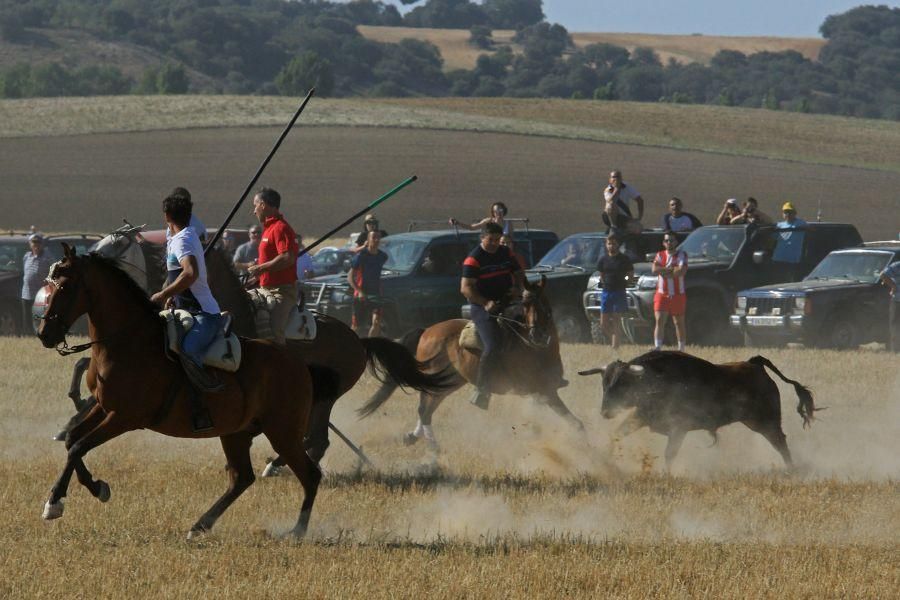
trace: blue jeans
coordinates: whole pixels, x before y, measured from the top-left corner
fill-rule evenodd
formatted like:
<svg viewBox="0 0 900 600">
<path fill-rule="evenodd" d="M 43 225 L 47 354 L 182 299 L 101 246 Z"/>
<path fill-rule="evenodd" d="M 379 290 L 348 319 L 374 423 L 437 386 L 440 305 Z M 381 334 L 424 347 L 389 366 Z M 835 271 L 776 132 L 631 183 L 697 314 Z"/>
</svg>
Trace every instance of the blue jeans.
<svg viewBox="0 0 900 600">
<path fill-rule="evenodd" d="M 476 304 L 471 304 L 471 318 L 479 334 L 482 344 L 482 361 L 498 350 L 501 339 L 501 332 L 497 320 L 491 317 L 484 307 Z"/>
<path fill-rule="evenodd" d="M 182 353 L 188 357 L 197 365 L 202 367 L 203 363 L 203 357 L 206 351 L 215 338 L 220 328 L 222 318 L 220 314 L 216 314 L 201 312 L 193 313 L 194 321 L 194 325 L 185 335 L 182 342 Z"/>
</svg>

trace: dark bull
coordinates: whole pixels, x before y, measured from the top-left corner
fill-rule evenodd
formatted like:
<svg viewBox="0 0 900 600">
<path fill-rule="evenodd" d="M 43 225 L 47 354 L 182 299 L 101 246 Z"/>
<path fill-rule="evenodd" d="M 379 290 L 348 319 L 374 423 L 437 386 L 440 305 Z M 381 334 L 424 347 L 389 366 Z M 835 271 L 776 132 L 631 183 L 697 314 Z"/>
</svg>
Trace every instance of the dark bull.
<svg viewBox="0 0 900 600">
<path fill-rule="evenodd" d="M 792 460 L 781 425 L 781 407 L 778 387 L 766 371 L 766 366 L 784 381 L 793 385 L 799 399 L 797 410 L 803 420 L 804 427 L 809 426 L 816 410 L 811 392 L 799 382 L 786 378 L 767 358 L 756 356 L 744 362 L 717 364 L 680 352 L 652 351 L 627 362 L 615 361 L 604 367 L 579 372 L 580 375 L 603 374 L 601 415 L 610 419 L 623 410 L 634 408 L 634 412 L 619 426 L 617 433 L 623 437 L 647 425 L 651 431 L 669 436 L 664 458 L 669 468 L 688 431 L 705 430 L 715 437 L 719 428 L 738 421 L 766 438 L 779 453 L 788 467 L 792 467 Z"/>
</svg>

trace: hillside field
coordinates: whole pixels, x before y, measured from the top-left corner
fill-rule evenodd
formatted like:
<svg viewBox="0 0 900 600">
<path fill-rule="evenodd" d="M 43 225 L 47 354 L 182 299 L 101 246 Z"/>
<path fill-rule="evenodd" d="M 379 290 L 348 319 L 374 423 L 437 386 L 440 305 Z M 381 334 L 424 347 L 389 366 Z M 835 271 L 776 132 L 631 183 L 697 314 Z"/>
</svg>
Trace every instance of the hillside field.
<svg viewBox="0 0 900 600">
<path fill-rule="evenodd" d="M 468 405 L 466 389 L 445 400 L 433 422 L 442 449 L 435 455 L 422 445 L 404 447 L 399 438 L 415 424 L 415 397 L 399 394 L 374 416 L 359 422 L 353 412 L 376 388 L 368 376 L 337 405 L 332 421 L 364 449 L 378 469 L 359 472 L 351 453 L 336 438 L 324 462 L 325 474 L 306 543 L 279 538 L 293 523 L 299 502 L 299 486 L 294 478 L 258 479 L 203 541 L 189 543 L 183 538 L 192 521 L 225 489 L 224 459 L 217 441 L 175 440 L 147 432 L 131 432 L 88 454 L 85 464 L 112 487 L 111 502 L 101 505 L 73 480 L 63 519 L 47 524 L 39 516 L 49 488 L 65 462 L 63 446 L 49 438 L 71 413 L 71 403 L 63 395 L 75 357 L 61 358 L 32 339 L 5 340 L 0 365 L 0 496 L 7 515 L 0 523 L 0 597 L 224 597 L 504 598 L 513 597 L 701 597 L 763 598 L 890 597 L 900 584 L 897 556 L 900 519 L 899 386 L 894 357 L 882 352 L 841 353 L 792 349 L 764 352 L 785 374 L 811 386 L 823 411 L 810 429 L 802 430 L 793 389 L 780 383 L 785 431 L 799 468 L 794 474 L 783 472 L 779 456 L 760 436 L 737 424 L 722 429 L 716 447 L 702 431 L 689 434 L 670 476 L 661 467 L 664 437 L 641 430 L 612 447 L 613 431 L 621 418 L 607 421 L 599 417 L 597 379 L 576 377 L 573 372 L 612 360 L 611 350 L 594 346 L 563 346 L 563 359 L 572 383 L 561 397 L 587 425 L 583 437 L 570 430 L 549 411 L 523 398 L 497 396 L 486 414 Z M 694 348 L 696 354 L 718 362 L 748 358 L 747 350 Z M 257 472 L 272 451 L 263 437 L 252 448 Z M 623 347 L 622 356 L 629 359 L 647 348 Z"/>
<path fill-rule="evenodd" d="M 308 235 L 328 230 L 340 215 L 351 214 L 413 173 L 421 180 L 379 209 L 388 231 L 403 230 L 408 219 L 475 218 L 494 200 L 506 201 L 514 216 L 528 216 L 534 225 L 564 234 L 600 228 L 598 196 L 610 168 L 621 168 L 648 201 L 647 225 L 656 225 L 670 196 L 676 195 L 704 222 L 712 222 L 725 198 L 753 195 L 762 201 L 763 210 L 775 215 L 784 199 L 796 203 L 803 218 L 814 219 L 821 203 L 823 219 L 854 222 L 867 240 L 897 237 L 896 189 L 900 189 L 900 124 L 747 110 L 567 101 L 402 101 L 380 102 L 315 100 L 270 166 L 262 182 L 285 192 L 285 211 L 300 231 Z M 200 214 L 211 225 L 223 219 L 271 145 L 296 104 L 293 99 L 197 96 L 181 98 L 62 99 L 0 102 L 0 141 L 5 179 L 0 229 L 19 229 L 34 224 L 47 231 L 112 229 L 125 217 L 134 222 L 158 223 L 158 202 L 174 185 L 186 185 L 201 203 Z M 242 213 L 234 224 L 250 222 L 249 213 Z"/>
<path fill-rule="evenodd" d="M 664 64 L 671 58 L 681 63 L 699 62 L 706 64 L 720 50 L 733 50 L 748 54 L 764 51 L 775 52 L 794 50 L 814 61 L 826 40 L 815 38 L 799 38 L 681 35 L 631 33 L 569 32 L 577 48 L 591 44 L 604 43 L 618 45 L 632 51 L 637 47 L 649 47 L 656 51 Z M 474 68 L 478 55 L 486 52 L 468 43 L 470 35 L 469 30 L 371 26 L 357 26 L 358 31 L 366 38 L 381 42 L 396 43 L 405 38 L 410 38 L 431 42 L 440 49 L 446 70 Z M 491 35 L 496 47 L 511 46 L 517 51 L 517 45 L 512 42 L 514 30 L 494 30 Z"/>
</svg>

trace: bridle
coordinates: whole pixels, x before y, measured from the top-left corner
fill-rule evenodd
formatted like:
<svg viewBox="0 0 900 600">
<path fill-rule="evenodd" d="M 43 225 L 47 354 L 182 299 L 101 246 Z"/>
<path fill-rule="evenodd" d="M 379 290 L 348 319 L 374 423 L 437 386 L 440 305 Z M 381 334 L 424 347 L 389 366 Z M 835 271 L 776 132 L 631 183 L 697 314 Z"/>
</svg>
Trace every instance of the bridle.
<svg viewBox="0 0 900 600">
<path fill-rule="evenodd" d="M 66 339 L 70 325 L 63 324 L 63 339 L 54 347 L 60 356 L 67 356 L 85 351 L 96 345 L 106 343 L 111 339 L 118 337 L 119 334 L 73 346 L 69 346 Z M 59 278 L 55 274 L 62 261 L 58 261 L 52 265 L 45 281 L 55 289 L 57 293 L 61 292 L 70 283 L 64 284 L 60 283 Z M 53 314 L 48 316 L 35 317 L 48 323 L 61 319 L 61 314 Z M 71 289 L 76 296 L 80 285 L 82 286 L 81 277 L 71 281 Z M 85 293 L 88 295 L 90 303 L 90 293 L 89 288 L 85 287 Z M 71 311 L 71 305 L 67 311 Z"/>
<path fill-rule="evenodd" d="M 547 333 L 544 339 L 538 340 L 535 339 L 535 333 L 537 326 L 533 324 L 529 325 L 513 318 L 507 317 L 501 314 L 491 315 L 501 324 L 506 326 L 507 330 L 517 337 L 522 343 L 528 347 L 535 349 L 546 349 L 552 343 L 552 334 Z M 530 301 L 536 303 L 534 310 L 540 311 L 539 299 L 535 295 L 535 299 Z M 517 303 L 525 306 L 529 301 L 524 300 Z M 525 291 L 526 295 L 532 293 Z M 549 315 L 543 315 L 549 319 Z"/>
</svg>

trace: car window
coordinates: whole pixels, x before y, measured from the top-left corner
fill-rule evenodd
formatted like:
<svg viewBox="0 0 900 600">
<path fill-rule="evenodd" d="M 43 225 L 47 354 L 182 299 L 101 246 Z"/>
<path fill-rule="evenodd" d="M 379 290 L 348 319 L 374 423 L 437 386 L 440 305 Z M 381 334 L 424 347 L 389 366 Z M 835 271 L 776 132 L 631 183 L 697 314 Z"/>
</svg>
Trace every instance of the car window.
<svg viewBox="0 0 900 600">
<path fill-rule="evenodd" d="M 825 257 L 805 279 L 809 280 L 832 279 L 842 279 L 872 283 L 878 282 L 881 274 L 893 258 L 890 254 L 878 252 L 861 253 L 855 252 L 843 253 L 832 253 Z"/>
<path fill-rule="evenodd" d="M 7 271 L 19 271 L 23 268 L 22 261 L 27 246 L 24 242 L 23 244 L 4 244 L 0 245 L 0 270 Z"/>
<path fill-rule="evenodd" d="M 600 258 L 605 252 L 605 236 L 589 235 L 574 235 L 566 238 L 557 244 L 538 261 L 538 266 L 545 265 L 550 267 L 573 266 L 593 270 L 596 266 Z"/>
<path fill-rule="evenodd" d="M 461 276 L 463 262 L 469 252 L 469 245 L 462 242 L 455 243 L 433 244 L 426 250 L 420 269 L 421 273 L 425 275 L 446 276 Z"/>
<path fill-rule="evenodd" d="M 745 238 L 745 229 L 741 227 L 723 227 L 719 228 L 701 228 L 693 231 L 678 248 L 685 251 L 690 259 L 706 259 L 725 262 L 731 262 L 741 246 Z M 768 233 L 759 231 L 758 235 Z"/>
<path fill-rule="evenodd" d="M 384 269 L 403 273 L 407 273 L 411 272 L 421 257 L 423 252 L 428 244 L 426 241 L 400 238 L 396 237 L 390 237 L 382 240 L 379 248 L 388 255 L 388 260 L 385 264 Z"/>
</svg>

